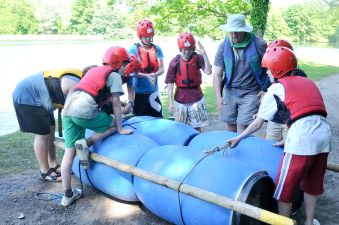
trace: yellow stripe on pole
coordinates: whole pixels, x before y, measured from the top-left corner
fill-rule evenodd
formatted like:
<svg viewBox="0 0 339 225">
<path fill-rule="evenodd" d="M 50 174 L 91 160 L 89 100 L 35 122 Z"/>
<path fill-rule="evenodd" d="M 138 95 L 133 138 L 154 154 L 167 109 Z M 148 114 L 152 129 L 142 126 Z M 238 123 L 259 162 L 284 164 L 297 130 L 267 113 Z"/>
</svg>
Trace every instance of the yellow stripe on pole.
<svg viewBox="0 0 339 225">
<path fill-rule="evenodd" d="M 259 220 L 269 224 L 280 225 L 296 225 L 296 221 L 293 220 L 289 218 L 276 214 L 266 210 L 262 210 L 261 214 L 260 212 Z"/>
</svg>

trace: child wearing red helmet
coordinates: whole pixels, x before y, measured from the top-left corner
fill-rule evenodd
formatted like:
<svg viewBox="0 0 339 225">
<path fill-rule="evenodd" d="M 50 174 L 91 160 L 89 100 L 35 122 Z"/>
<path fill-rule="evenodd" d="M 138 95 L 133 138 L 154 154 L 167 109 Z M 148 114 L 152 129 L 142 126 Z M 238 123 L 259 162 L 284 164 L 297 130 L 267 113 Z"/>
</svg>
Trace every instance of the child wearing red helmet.
<svg viewBox="0 0 339 225">
<path fill-rule="evenodd" d="M 71 189 L 71 169 L 76 150 L 80 160 L 87 169 L 87 159 L 89 152 L 89 147 L 97 141 L 106 137 L 117 131 L 121 134 L 127 135 L 132 133 L 133 130 L 123 128 L 121 120 L 121 109 L 120 96 L 124 94 L 122 87 L 123 82 L 128 75 L 138 73 L 140 68 L 140 63 L 137 58 L 132 57 L 128 54 L 127 50 L 121 47 L 112 47 L 106 51 L 103 60 L 103 66 L 95 66 L 89 69 L 84 76 L 83 80 L 76 86 L 75 91 L 66 101 L 63 111 L 63 122 L 65 145 L 65 151 L 61 167 L 61 171 L 63 182 L 63 189 L 65 193 L 60 204 L 65 207 L 71 204 L 82 196 L 82 190 L 75 188 Z M 113 111 L 114 118 L 110 115 L 100 109 L 106 101 L 111 102 L 111 111 Z M 97 132 L 85 140 L 85 129 L 90 129 Z"/>
<path fill-rule="evenodd" d="M 173 113 L 174 111 L 175 120 L 184 123 L 189 124 L 196 129 L 200 131 L 202 127 L 208 125 L 209 122 L 204 99 L 204 95 L 200 87 L 202 79 L 202 75 L 200 70 L 209 75 L 211 74 L 211 66 L 208 57 L 204 48 L 200 42 L 197 43 L 200 48 L 196 49 L 196 42 L 192 34 L 188 32 L 184 32 L 179 35 L 178 40 L 178 46 L 181 54 L 172 59 L 169 65 L 165 81 L 168 85 L 168 112 Z M 174 96 L 173 97 L 174 83 L 176 87 Z"/>
<path fill-rule="evenodd" d="M 297 60 L 293 51 L 285 47 L 275 47 L 267 50 L 263 57 L 262 66 L 268 69 L 268 73 L 272 82 L 275 81 L 269 88 L 261 102 L 257 117 L 246 130 L 236 137 L 226 141 L 233 148 L 244 138 L 261 128 L 265 120 L 271 121 L 276 113 L 277 113 L 285 124 L 289 127 L 285 144 L 284 153 L 276 180 L 274 198 L 278 200 L 278 213 L 289 218 L 292 202 L 293 193 L 299 186 L 304 193 L 304 197 L 306 212 L 306 225 L 320 224 L 314 217 L 314 213 L 316 205 L 316 198 L 324 192 L 323 183 L 326 169 L 328 154 L 330 150 L 331 131 L 330 126 L 326 120 L 327 112 L 320 92 L 314 82 L 305 77 L 293 75 L 297 68 Z"/>
<path fill-rule="evenodd" d="M 137 35 L 140 40 L 140 43 L 135 44 L 129 49 L 129 53 L 137 56 L 141 63 L 141 67 L 140 71 L 138 75 L 129 80 L 128 83 L 133 86 L 135 94 L 134 104 L 133 111 L 136 116 L 149 116 L 158 117 L 162 118 L 162 107 L 161 102 L 159 97 L 158 86 L 158 77 L 164 73 L 163 58 L 164 58 L 163 53 L 161 49 L 158 45 L 153 44 L 154 31 L 154 27 L 152 22 L 145 19 L 138 22 L 137 27 Z"/>
</svg>

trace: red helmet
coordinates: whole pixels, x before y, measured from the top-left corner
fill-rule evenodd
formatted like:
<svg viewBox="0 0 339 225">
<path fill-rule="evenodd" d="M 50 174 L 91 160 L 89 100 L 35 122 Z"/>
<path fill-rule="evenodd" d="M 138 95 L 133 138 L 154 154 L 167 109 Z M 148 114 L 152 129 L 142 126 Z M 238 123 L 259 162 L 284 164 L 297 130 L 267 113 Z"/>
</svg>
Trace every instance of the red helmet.
<svg viewBox="0 0 339 225">
<path fill-rule="evenodd" d="M 118 70 L 121 66 L 124 61 L 130 61 L 130 58 L 126 49 L 122 47 L 116 46 L 112 46 L 114 47 L 110 47 L 105 53 L 103 57 L 103 63 L 106 64 L 110 65 L 114 70 Z"/>
<path fill-rule="evenodd" d="M 262 67 L 267 68 L 271 71 L 273 76 L 278 79 L 282 77 L 288 73 L 289 72 L 297 68 L 297 60 L 295 55 L 293 51 L 288 48 L 284 47 L 278 47 L 274 48 L 268 48 L 262 59 Z"/>
<path fill-rule="evenodd" d="M 282 40 L 276 40 L 271 42 L 267 47 L 267 49 L 277 47 L 284 47 L 288 48 L 293 51 L 293 48 L 291 44 L 286 40 L 280 39 Z"/>
<path fill-rule="evenodd" d="M 152 22 L 148 20 L 144 19 L 144 20 L 139 21 L 137 25 L 137 35 L 139 39 L 142 37 L 147 37 L 154 36 L 154 28 Z"/>
<path fill-rule="evenodd" d="M 127 77 L 132 76 L 132 74 L 136 74 L 139 73 L 141 67 L 141 63 L 138 58 L 134 55 L 130 55 L 130 60 L 131 60 L 126 66 L 126 70 L 125 68 L 124 75 Z"/>
<path fill-rule="evenodd" d="M 178 43 L 179 49 L 186 49 L 191 48 L 195 49 L 195 46 L 196 42 L 192 34 L 193 33 L 188 32 L 184 32 L 180 34 L 178 38 Z"/>
</svg>

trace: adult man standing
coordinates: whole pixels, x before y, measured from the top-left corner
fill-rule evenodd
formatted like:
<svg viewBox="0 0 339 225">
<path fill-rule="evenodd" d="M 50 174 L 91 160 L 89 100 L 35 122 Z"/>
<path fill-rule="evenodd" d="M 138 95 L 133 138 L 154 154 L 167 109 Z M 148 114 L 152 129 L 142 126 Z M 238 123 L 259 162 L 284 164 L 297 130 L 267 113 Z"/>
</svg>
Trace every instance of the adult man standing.
<svg viewBox="0 0 339 225">
<path fill-rule="evenodd" d="M 33 133 L 35 134 L 34 145 L 34 150 L 40 169 L 40 179 L 46 181 L 57 182 L 61 182 L 60 172 L 60 165 L 57 163 L 54 144 L 55 126 L 55 122 L 53 112 L 56 108 L 63 108 L 66 97 L 71 95 L 73 92 L 75 87 L 82 77 L 83 73 L 80 69 L 67 68 L 65 69 L 59 69 L 43 71 L 28 77 L 18 83 L 13 93 L 13 102 L 21 132 Z"/>
<path fill-rule="evenodd" d="M 259 93 L 266 90 L 270 83 L 269 79 L 265 71 L 261 66 L 261 59 L 265 52 L 267 45 L 266 41 L 256 36 L 252 33 L 253 27 L 245 22 L 245 15 L 237 14 L 228 16 L 227 23 L 221 26 L 221 30 L 230 33 L 219 46 L 216 54 L 214 63 L 215 67 L 215 71 L 213 77 L 213 84 L 215 92 L 217 105 L 219 112 L 221 116 L 221 120 L 227 123 L 227 130 L 240 133 L 253 121 L 253 115 L 257 112 L 260 99 Z M 221 96 L 224 88 L 224 97 Z M 225 72 L 225 78 L 222 77 Z"/>
</svg>

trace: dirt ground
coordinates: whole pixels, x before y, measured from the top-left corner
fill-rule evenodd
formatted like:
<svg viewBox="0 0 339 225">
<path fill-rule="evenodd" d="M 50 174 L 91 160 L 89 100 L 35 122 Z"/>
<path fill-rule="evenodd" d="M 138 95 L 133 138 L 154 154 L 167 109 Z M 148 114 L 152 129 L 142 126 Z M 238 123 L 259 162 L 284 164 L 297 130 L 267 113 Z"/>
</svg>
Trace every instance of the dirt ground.
<svg viewBox="0 0 339 225">
<path fill-rule="evenodd" d="M 128 204 L 117 201 L 87 186 L 84 187 L 85 193 L 85 197 L 79 200 L 74 204 L 69 207 L 64 208 L 59 205 L 60 199 L 56 199 L 48 201 L 40 200 L 35 197 L 36 193 L 43 192 L 58 194 L 62 194 L 62 187 L 61 183 L 54 184 L 38 180 L 38 171 L 33 170 L 29 170 L 22 173 L 8 176 L 0 179 L 0 224 L 26 225 L 31 224 L 46 224 L 50 225 L 69 224 L 94 224 L 98 225 L 103 224 L 128 225 L 164 225 L 169 224 L 153 214 L 140 204 Z M 339 163 L 339 94 L 338 90 L 339 84 L 339 74 L 322 79 L 317 82 L 323 95 L 329 114 L 328 119 L 331 124 L 333 134 L 332 143 L 333 149 L 329 157 L 329 161 Z M 327 171 L 325 179 L 325 193 L 319 197 L 317 209 L 314 216 L 324 225 L 332 225 L 339 224 L 339 194 L 338 190 L 339 184 L 339 174 L 331 171 Z M 224 125 L 219 121 L 217 116 L 211 116 L 211 125 L 204 130 L 217 130 L 224 129 Z M 294 218 L 300 224 L 304 224 L 304 211 L 302 208 Z M 74 185 L 79 186 L 78 179 L 73 179 Z"/>
</svg>

